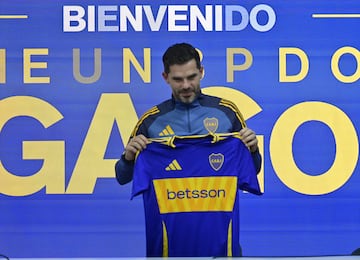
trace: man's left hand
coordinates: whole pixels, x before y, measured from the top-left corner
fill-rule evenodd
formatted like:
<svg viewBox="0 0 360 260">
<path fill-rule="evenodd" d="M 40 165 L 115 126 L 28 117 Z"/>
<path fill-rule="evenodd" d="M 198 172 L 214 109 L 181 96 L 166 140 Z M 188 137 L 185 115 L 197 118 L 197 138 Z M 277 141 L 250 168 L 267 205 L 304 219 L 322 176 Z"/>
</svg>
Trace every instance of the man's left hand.
<svg viewBox="0 0 360 260">
<path fill-rule="evenodd" d="M 254 131 L 248 128 L 242 128 L 239 133 L 242 138 L 242 140 L 247 147 L 248 147 L 251 152 L 256 152 L 258 149 L 258 141 L 256 135 Z"/>
</svg>

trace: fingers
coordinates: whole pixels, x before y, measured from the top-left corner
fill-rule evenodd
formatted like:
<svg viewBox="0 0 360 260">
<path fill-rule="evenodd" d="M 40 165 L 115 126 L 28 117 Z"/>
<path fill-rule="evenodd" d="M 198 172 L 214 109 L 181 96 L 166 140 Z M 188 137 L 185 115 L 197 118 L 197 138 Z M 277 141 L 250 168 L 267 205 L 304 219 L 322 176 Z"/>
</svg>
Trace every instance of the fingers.
<svg viewBox="0 0 360 260">
<path fill-rule="evenodd" d="M 135 159 L 135 156 L 138 151 L 140 151 L 144 150 L 149 142 L 147 138 L 143 135 L 140 135 L 133 137 L 129 142 L 125 148 L 125 159 L 130 161 Z"/>
<path fill-rule="evenodd" d="M 258 148 L 258 141 L 256 135 L 256 133 L 252 130 L 248 128 L 242 128 L 239 133 L 242 138 L 242 140 L 246 146 L 250 149 L 251 152 L 255 152 Z"/>
</svg>

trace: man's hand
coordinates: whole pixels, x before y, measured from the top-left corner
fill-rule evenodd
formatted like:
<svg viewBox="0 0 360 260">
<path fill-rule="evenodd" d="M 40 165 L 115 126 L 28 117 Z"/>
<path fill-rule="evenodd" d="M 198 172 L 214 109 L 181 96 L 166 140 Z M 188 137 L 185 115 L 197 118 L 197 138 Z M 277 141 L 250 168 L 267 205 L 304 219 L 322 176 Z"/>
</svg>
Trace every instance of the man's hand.
<svg viewBox="0 0 360 260">
<path fill-rule="evenodd" d="M 242 128 L 239 133 L 242 138 L 242 140 L 246 146 L 250 149 L 251 152 L 255 152 L 258 148 L 258 141 L 256 135 L 254 131 L 248 128 Z"/>
<path fill-rule="evenodd" d="M 140 151 L 144 150 L 149 142 L 147 138 L 143 135 L 140 135 L 133 137 L 128 143 L 125 148 L 124 156 L 126 160 L 131 161 L 133 161 L 137 152 Z"/>
</svg>

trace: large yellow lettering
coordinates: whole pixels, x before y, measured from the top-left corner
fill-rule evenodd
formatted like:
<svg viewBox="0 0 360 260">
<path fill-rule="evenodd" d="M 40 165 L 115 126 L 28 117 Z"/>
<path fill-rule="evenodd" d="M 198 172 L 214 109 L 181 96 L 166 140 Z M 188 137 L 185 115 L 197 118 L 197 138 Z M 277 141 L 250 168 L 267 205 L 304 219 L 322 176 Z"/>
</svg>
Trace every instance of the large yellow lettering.
<svg viewBox="0 0 360 260">
<path fill-rule="evenodd" d="M 0 83 L 6 83 L 6 50 L 4 49 L 0 49 Z"/>
<path fill-rule="evenodd" d="M 238 106 L 243 115 L 245 120 L 246 120 L 261 112 L 262 110 L 258 104 L 252 99 L 248 96 L 241 92 L 237 90 L 229 88 L 222 86 L 214 86 L 210 87 L 202 88 L 202 92 L 205 94 L 217 96 L 225 99 L 230 100 L 236 104 L 238 104 Z M 262 165 L 260 173 L 258 174 L 258 178 L 260 185 L 261 191 L 264 192 L 264 160 L 262 160 Z M 259 150 L 262 155 L 264 154 L 264 137 L 257 135 L 258 140 Z"/>
<path fill-rule="evenodd" d="M 35 77 L 31 75 L 31 70 L 34 69 L 46 69 L 47 67 L 47 62 L 32 62 L 30 58 L 34 55 L 48 55 L 48 49 L 46 48 L 40 48 L 38 49 L 25 49 L 23 50 L 23 54 L 24 58 L 23 63 L 24 68 L 23 69 L 23 79 L 24 83 L 50 83 L 50 77 Z"/>
<path fill-rule="evenodd" d="M 253 61 L 253 57 L 250 51 L 244 48 L 227 48 L 226 50 L 227 78 L 227 82 L 234 82 L 234 72 L 237 71 L 241 71 L 246 70 L 251 67 Z M 236 65 L 234 63 L 234 58 L 236 54 L 240 54 L 243 55 L 245 59 L 243 64 Z"/>
<path fill-rule="evenodd" d="M 357 134 L 351 121 L 343 111 L 332 105 L 321 102 L 305 102 L 296 105 L 285 111 L 277 121 L 272 131 L 270 143 L 270 151 L 271 159 L 275 172 L 284 184 L 290 188 L 300 193 L 311 195 L 320 195 L 329 193 L 334 191 L 341 187 L 351 176 L 356 165 L 359 154 L 358 141 Z M 295 132 L 299 126 L 305 122 L 314 120 L 322 122 L 329 126 L 334 135 L 336 143 L 336 156 L 332 165 L 326 172 L 316 176 L 309 175 L 299 169 L 294 160 L 292 150 L 292 143 Z"/>
<path fill-rule="evenodd" d="M 104 159 L 104 156 L 114 122 L 115 121 L 120 131 L 123 143 L 126 144 L 133 128 L 138 120 L 133 104 L 130 98 L 129 94 L 120 94 L 102 94 L 82 148 L 71 179 L 66 191 L 66 193 L 81 194 L 89 194 L 93 192 L 98 177 L 99 178 L 114 178 L 114 165 L 116 160 Z M 120 146 L 118 150 L 122 149 Z"/>
<path fill-rule="evenodd" d="M 298 82 L 304 79 L 308 73 L 309 67 L 309 61 L 305 52 L 302 50 L 298 48 L 280 48 L 279 51 L 279 81 L 282 82 Z M 295 75 L 288 75 L 286 70 L 287 66 L 287 55 L 296 55 L 300 60 L 301 67 L 299 73 Z"/>
<path fill-rule="evenodd" d="M 143 54 L 144 60 L 144 69 L 143 69 L 138 61 L 135 56 L 129 48 L 124 48 L 123 51 L 123 78 L 124 76 L 123 82 L 126 83 L 130 83 L 130 62 L 134 67 L 141 77 L 145 83 L 150 83 L 151 81 L 151 56 L 150 58 L 151 53 L 150 48 L 144 48 Z"/>
<path fill-rule="evenodd" d="M 23 159 L 43 159 L 43 166 L 35 175 L 22 177 L 14 175 L 5 169 L 0 160 L 0 193 L 12 196 L 23 196 L 35 193 L 46 186 L 46 193 L 53 194 L 64 193 L 65 187 L 65 173 L 64 169 L 65 159 L 65 145 L 63 141 L 23 141 Z M 20 116 L 28 116 L 37 120 L 46 128 L 54 124 L 64 117 L 50 104 L 38 98 L 23 96 L 16 96 L 0 100 L 0 132 L 4 125 L 11 119 Z"/>
<path fill-rule="evenodd" d="M 359 67 L 360 61 L 360 51 L 355 48 L 347 46 L 339 49 L 335 52 L 331 60 L 331 67 L 333 75 L 341 82 L 346 83 L 352 83 L 356 81 L 360 78 L 360 65 Z M 347 76 L 342 74 L 339 68 L 339 62 L 340 58 L 345 54 L 350 54 L 354 56 L 356 60 L 357 64 L 357 68 L 354 74 L 352 75 Z"/>
</svg>

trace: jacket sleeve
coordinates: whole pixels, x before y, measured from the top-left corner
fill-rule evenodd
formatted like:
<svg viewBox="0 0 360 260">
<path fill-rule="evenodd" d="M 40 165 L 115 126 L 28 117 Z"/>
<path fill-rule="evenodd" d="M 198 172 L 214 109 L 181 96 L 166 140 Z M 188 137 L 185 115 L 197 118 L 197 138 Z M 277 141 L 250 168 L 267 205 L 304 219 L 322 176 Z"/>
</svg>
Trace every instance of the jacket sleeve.
<svg viewBox="0 0 360 260">
<path fill-rule="evenodd" d="M 116 178 L 120 185 L 123 185 L 128 183 L 132 181 L 133 180 L 134 162 L 135 161 L 129 161 L 125 159 L 124 154 L 123 154 L 120 159 L 116 162 L 115 167 Z M 147 133 L 147 128 L 145 124 L 143 122 L 145 117 L 143 116 L 138 122 L 131 134 L 129 140 L 135 136 L 141 134 L 145 135 L 143 136 L 148 136 Z"/>
<path fill-rule="evenodd" d="M 128 161 L 124 158 L 123 154 L 120 159 L 116 162 L 115 167 L 116 178 L 119 183 L 119 184 L 123 185 L 128 183 L 133 180 L 134 162 L 132 161 Z"/>
<path fill-rule="evenodd" d="M 120 159 L 116 162 L 115 167 L 116 178 L 118 182 L 122 185 L 126 184 L 132 181 L 134 173 L 133 174 L 134 168 L 134 161 L 127 161 L 124 156 L 124 154 L 123 154 Z M 149 124 L 145 123 L 145 119 L 150 115 L 152 114 L 148 112 L 158 108 L 154 107 L 153 107 L 140 118 L 132 132 L 130 136 L 129 140 L 135 136 L 141 134 L 142 134 L 147 137 L 148 137 L 148 125 Z"/>
</svg>

